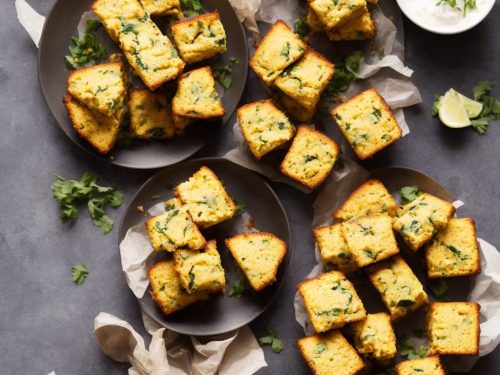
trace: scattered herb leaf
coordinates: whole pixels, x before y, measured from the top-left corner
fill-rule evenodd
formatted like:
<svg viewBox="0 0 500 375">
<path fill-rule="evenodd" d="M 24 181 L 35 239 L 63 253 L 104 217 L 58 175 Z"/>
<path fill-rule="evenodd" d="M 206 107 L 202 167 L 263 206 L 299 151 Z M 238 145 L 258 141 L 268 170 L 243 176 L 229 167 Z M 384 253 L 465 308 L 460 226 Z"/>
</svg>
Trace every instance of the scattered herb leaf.
<svg viewBox="0 0 500 375">
<path fill-rule="evenodd" d="M 425 357 L 428 352 L 428 346 L 422 346 L 415 348 L 410 340 L 406 336 L 402 336 L 397 342 L 398 349 L 401 356 L 406 357 L 410 360 L 421 358 Z"/>
<path fill-rule="evenodd" d="M 311 29 L 306 20 L 306 16 L 302 16 L 302 17 L 296 19 L 294 23 L 294 32 L 300 36 L 302 38 L 303 38 L 311 32 Z"/>
<path fill-rule="evenodd" d="M 107 50 L 101 43 L 99 40 L 96 32 L 100 26 L 100 22 L 97 20 L 88 20 L 86 30 L 81 40 L 74 36 L 70 37 L 73 44 L 68 47 L 70 54 L 65 56 L 64 60 L 66 65 L 70 69 L 75 69 L 83 66 L 92 61 L 97 61 L 106 58 L 107 54 Z"/>
<path fill-rule="evenodd" d="M 405 186 L 407 187 L 403 187 L 400 189 L 401 199 L 401 205 L 405 205 L 411 202 L 416 199 L 416 198 L 422 194 L 422 192 L 420 191 L 418 186 Z"/>
<path fill-rule="evenodd" d="M 229 298 L 230 297 L 240 298 L 250 293 L 250 287 L 246 281 L 247 280 L 238 279 L 233 285 L 229 291 L 228 294 Z"/>
<path fill-rule="evenodd" d="M 269 328 L 267 329 L 268 333 L 268 336 L 264 336 L 259 338 L 258 341 L 261 346 L 271 346 L 271 350 L 275 353 L 279 353 L 283 350 L 284 346 L 284 344 L 282 340 L 278 339 L 275 331 Z"/>
<path fill-rule="evenodd" d="M 239 200 L 236 200 L 237 209 L 236 212 L 235 216 L 239 216 L 244 212 L 246 208 L 246 204 L 243 202 Z"/>
<path fill-rule="evenodd" d="M 180 0 L 180 2 L 181 8 L 185 16 L 190 17 L 192 17 L 197 16 L 205 12 L 204 11 L 203 6 L 199 0 Z"/>
<path fill-rule="evenodd" d="M 72 279 L 75 284 L 79 285 L 83 283 L 86 279 L 89 273 L 88 267 L 83 264 L 77 264 L 71 268 Z"/>
</svg>

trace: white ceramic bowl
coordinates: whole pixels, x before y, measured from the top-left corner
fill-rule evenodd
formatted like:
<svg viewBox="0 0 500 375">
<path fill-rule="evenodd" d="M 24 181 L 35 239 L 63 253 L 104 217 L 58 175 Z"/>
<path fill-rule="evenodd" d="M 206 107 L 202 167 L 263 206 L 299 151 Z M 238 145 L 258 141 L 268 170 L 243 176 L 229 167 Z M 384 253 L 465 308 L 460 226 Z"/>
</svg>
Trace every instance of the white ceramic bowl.
<svg viewBox="0 0 500 375">
<path fill-rule="evenodd" d="M 458 12 L 446 6 L 436 7 L 437 0 L 397 0 L 398 5 L 404 14 L 414 23 L 420 27 L 428 31 L 439 34 L 456 34 L 464 32 L 474 27 L 484 20 L 490 12 L 495 4 L 495 0 L 476 0 L 477 4 L 477 9 L 468 11 L 467 15 L 464 17 Z M 458 4 L 461 5 L 462 1 L 458 0 Z"/>
</svg>

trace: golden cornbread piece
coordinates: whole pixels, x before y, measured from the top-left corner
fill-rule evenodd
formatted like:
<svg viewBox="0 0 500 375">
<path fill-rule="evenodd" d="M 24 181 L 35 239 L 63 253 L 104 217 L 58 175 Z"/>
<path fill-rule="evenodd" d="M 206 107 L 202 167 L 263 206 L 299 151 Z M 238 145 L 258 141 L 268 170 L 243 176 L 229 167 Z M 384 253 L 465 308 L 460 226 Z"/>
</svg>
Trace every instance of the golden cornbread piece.
<svg viewBox="0 0 500 375">
<path fill-rule="evenodd" d="M 299 126 L 297 133 L 290 148 L 280 166 L 280 169 L 282 173 L 310 189 L 314 189 L 320 185 L 328 176 L 332 170 L 340 151 L 338 145 L 330 138 L 324 134 L 307 126 Z"/>
<path fill-rule="evenodd" d="M 327 265 L 333 265 L 342 272 L 350 272 L 359 269 L 354 261 L 350 250 L 349 249 L 342 230 L 342 225 L 339 223 L 333 225 L 313 228 L 313 234 L 323 262 Z"/>
<path fill-rule="evenodd" d="M 440 361 L 439 356 L 430 356 L 428 357 L 419 359 L 404 361 L 400 363 L 395 367 L 397 375 L 446 375 L 446 372 L 442 365 Z"/>
<path fill-rule="evenodd" d="M 313 374 L 318 375 L 357 375 L 365 366 L 363 361 L 356 351 L 345 338 L 340 331 L 336 330 L 325 334 L 308 336 L 297 340 L 297 344 L 302 356 L 307 363 Z"/>
<path fill-rule="evenodd" d="M 309 6 L 307 9 L 306 20 L 307 24 L 308 24 L 312 31 L 319 33 L 323 32 L 324 31 L 324 27 L 320 20 L 318 18 L 316 14 Z"/>
<path fill-rule="evenodd" d="M 157 251 L 163 250 L 172 252 L 180 248 L 185 248 L 197 250 L 205 246 L 205 239 L 193 221 L 188 211 L 187 207 L 182 206 L 181 202 L 177 199 L 173 198 L 165 202 L 165 213 L 151 218 L 145 223 L 152 247 Z"/>
<path fill-rule="evenodd" d="M 385 214 L 374 214 L 367 216 L 359 217 L 355 219 L 342 223 L 342 231 L 353 259 L 356 264 L 360 268 L 382 260 L 399 253 L 399 249 L 392 229 L 392 218 Z"/>
<path fill-rule="evenodd" d="M 397 352 L 396 345 L 396 338 L 388 313 L 377 313 L 375 314 L 368 314 L 365 320 L 353 323 L 351 326 L 354 336 L 355 346 L 359 353 L 367 357 L 372 358 L 378 363 L 382 365 L 387 365 L 393 359 Z"/>
<path fill-rule="evenodd" d="M 183 17 L 183 16 L 179 0 L 140 0 L 141 4 L 149 15 L 156 16 L 169 16 L 173 18 L 179 19 Z"/>
<path fill-rule="evenodd" d="M 399 218 L 397 218 L 393 225 L 394 229 L 398 231 L 408 245 L 413 251 L 417 251 L 428 241 L 432 238 L 434 234 L 447 225 L 452 216 L 455 212 L 455 208 L 452 204 L 429 194 L 423 193 L 411 202 L 403 206 L 398 212 Z"/>
<path fill-rule="evenodd" d="M 308 122 L 313 118 L 316 112 L 316 107 L 308 108 L 305 107 L 295 100 L 284 93 L 277 89 L 273 89 L 272 92 L 273 97 L 282 105 L 288 115 L 295 120 L 303 123 Z"/>
<path fill-rule="evenodd" d="M 154 90 L 162 84 L 175 78 L 183 71 L 185 64 L 178 56 L 177 52 L 167 36 L 163 35 L 157 26 L 150 18 L 148 14 L 137 0 L 97 0 L 92 4 L 92 9 L 97 15 L 110 36 L 119 43 L 129 63 L 149 89 Z"/>
<path fill-rule="evenodd" d="M 285 242 L 273 234 L 265 232 L 252 232 L 250 233 L 240 234 L 225 240 L 226 247 L 228 248 L 236 262 L 247 278 L 251 287 L 256 291 L 260 291 L 275 282 L 279 267 L 287 251 L 287 246 Z"/>
<path fill-rule="evenodd" d="M 347 199 L 335 213 L 334 218 L 338 220 L 345 221 L 362 216 L 378 213 L 386 213 L 392 217 L 397 215 L 398 205 L 381 181 L 374 179 L 370 179 L 361 185 L 349 195 Z"/>
<path fill-rule="evenodd" d="M 411 312 L 428 303 L 428 298 L 420 282 L 406 262 L 399 255 L 387 260 L 373 265 L 367 268 L 367 273 L 370 280 L 379 293 L 390 314 L 393 321 L 402 318 Z"/>
<path fill-rule="evenodd" d="M 186 63 L 190 64 L 209 59 L 218 54 L 226 52 L 226 36 L 224 28 L 220 20 L 219 13 L 217 11 L 210 13 L 205 13 L 198 16 L 178 21 L 170 25 L 173 40 L 177 47 L 181 57 Z"/>
<path fill-rule="evenodd" d="M 270 98 L 256 102 L 247 104 L 237 109 L 237 113 L 239 125 L 246 142 L 251 152 L 258 160 L 265 155 L 281 146 L 294 137 L 296 127 L 292 125 L 286 114 L 276 107 Z"/>
<path fill-rule="evenodd" d="M 366 0 L 308 0 L 308 4 L 310 8 L 316 15 L 319 20 L 326 29 L 332 29 L 340 26 L 362 14 L 366 9 Z"/>
<path fill-rule="evenodd" d="M 161 92 L 152 92 L 147 89 L 131 89 L 129 93 L 130 130 L 130 134 L 134 137 L 144 139 L 169 139 L 173 137 L 176 129 L 172 117 L 167 99 L 165 93 Z"/>
<path fill-rule="evenodd" d="M 481 271 L 481 265 L 474 221 L 469 218 L 465 218 L 457 219 L 451 218 L 445 228 L 439 231 L 425 251 L 426 255 L 427 273 L 429 278 L 448 277 L 465 276 L 477 274 Z"/>
<path fill-rule="evenodd" d="M 332 329 L 339 328 L 349 323 L 361 320 L 366 317 L 366 312 L 362 302 L 353 286 L 343 273 L 338 271 L 330 271 L 315 278 L 304 281 L 298 285 L 298 291 L 304 302 L 305 308 L 310 321 L 315 332 L 320 333 L 325 332 Z"/>
<path fill-rule="evenodd" d="M 209 299 L 210 293 L 203 291 L 196 292 L 189 294 L 184 291 L 175 269 L 174 259 L 158 262 L 148 269 L 148 276 L 153 300 L 166 316 L 180 310 L 181 310 L 194 303 Z"/>
<path fill-rule="evenodd" d="M 175 268 L 178 274 L 181 283 L 186 292 L 190 294 L 199 291 L 207 291 L 211 293 L 223 293 L 226 283 L 224 270 L 221 264 L 221 259 L 217 247 L 216 240 L 211 240 L 207 242 L 203 251 L 183 249 L 178 249 L 174 254 Z"/>
<path fill-rule="evenodd" d="M 373 156 L 375 154 L 401 138 L 402 132 L 391 111 L 383 99 L 375 89 L 369 89 L 357 95 L 340 105 L 334 108 L 331 113 L 337 124 L 359 158 L 363 160 Z"/>
<path fill-rule="evenodd" d="M 112 116 L 124 108 L 124 101 L 126 94 L 126 79 L 122 62 L 112 63 L 103 64 L 77 69 L 73 71 L 68 75 L 67 82 L 67 90 L 69 94 L 93 111 L 101 113 L 107 116 Z"/>
<path fill-rule="evenodd" d="M 291 30 L 285 22 L 278 20 L 269 30 L 260 43 L 250 61 L 250 65 L 254 71 L 261 79 L 265 84 L 269 85 L 290 65 L 299 59 L 303 55 L 307 48 L 307 44 L 296 34 Z"/>
<path fill-rule="evenodd" d="M 326 34 L 330 40 L 335 41 L 344 41 L 363 40 L 370 39 L 374 38 L 376 31 L 376 27 L 367 8 L 365 9 L 362 14 L 338 27 L 326 31 Z"/>
<path fill-rule="evenodd" d="M 226 220 L 230 219 L 236 214 L 237 208 L 231 197 L 227 193 L 222 183 L 214 172 L 206 166 L 202 166 L 199 170 L 190 177 L 189 180 L 180 184 L 175 188 L 174 193 L 187 208 L 194 222 L 201 228 L 206 228 Z"/>
<path fill-rule="evenodd" d="M 222 117 L 225 112 L 220 98 L 215 86 L 215 82 L 210 66 L 200 68 L 190 71 L 184 74 L 179 78 L 177 91 L 172 101 L 172 111 L 174 115 L 186 118 L 197 119 L 208 119 Z"/>
<path fill-rule="evenodd" d="M 74 129 L 78 135 L 84 139 L 101 154 L 106 154 L 112 149 L 116 142 L 120 130 L 120 126 L 124 113 L 123 109 L 119 110 L 114 116 L 108 116 L 91 110 L 69 95 L 65 95 L 63 101 Z"/>
</svg>

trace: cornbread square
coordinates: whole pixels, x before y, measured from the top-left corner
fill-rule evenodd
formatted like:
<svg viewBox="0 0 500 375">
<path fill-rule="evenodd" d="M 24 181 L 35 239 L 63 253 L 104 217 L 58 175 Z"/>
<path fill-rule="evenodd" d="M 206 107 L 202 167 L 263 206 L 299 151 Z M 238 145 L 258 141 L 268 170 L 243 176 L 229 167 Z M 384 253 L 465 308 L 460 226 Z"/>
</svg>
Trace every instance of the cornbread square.
<svg viewBox="0 0 500 375">
<path fill-rule="evenodd" d="M 140 0 L 141 4 L 149 15 L 154 16 L 168 16 L 173 18 L 178 19 L 182 18 L 183 16 L 179 0 Z"/>
<path fill-rule="evenodd" d="M 337 27 L 362 14 L 366 9 L 366 0 L 308 0 L 308 4 L 310 8 L 316 15 L 319 20 L 327 30 Z"/>
<path fill-rule="evenodd" d="M 311 120 L 314 116 L 316 112 L 316 108 L 307 108 L 295 100 L 279 90 L 275 88 L 272 91 L 273 97 L 281 104 L 286 111 L 287 114 L 297 121 L 305 123 Z"/>
<path fill-rule="evenodd" d="M 424 290 L 422 285 L 411 269 L 401 256 L 398 255 L 388 260 L 373 265 L 367 268 L 367 273 L 370 280 L 379 293 L 390 314 L 393 321 L 397 320 L 416 310 L 420 307 L 428 303 L 428 297 Z"/>
<path fill-rule="evenodd" d="M 369 89 L 357 95 L 340 105 L 334 108 L 331 113 L 337 124 L 359 158 L 363 160 L 370 157 L 401 138 L 402 132 L 391 111 L 383 99 L 375 89 Z"/>
<path fill-rule="evenodd" d="M 110 36 L 119 43 L 129 63 L 149 89 L 154 90 L 166 82 L 175 78 L 183 71 L 185 64 L 179 57 L 177 52 L 168 37 L 162 34 L 160 30 L 137 0 L 97 0 L 92 4 L 92 9 L 97 15 Z"/>
<path fill-rule="evenodd" d="M 367 8 L 362 14 L 338 27 L 326 31 L 328 38 L 333 41 L 344 41 L 363 40 L 370 39 L 374 38 L 376 31 L 376 27 Z"/>
<path fill-rule="evenodd" d="M 283 70 L 296 61 L 303 55 L 307 48 L 307 44 L 296 34 L 291 30 L 285 22 L 278 20 L 269 30 L 260 43 L 250 61 L 250 65 L 254 71 L 261 79 L 265 84 L 270 85 L 283 71 Z"/>
<path fill-rule="evenodd" d="M 178 274 L 181 283 L 186 292 L 190 294 L 200 291 L 207 291 L 211 293 L 223 293 L 226 283 L 224 270 L 221 264 L 221 259 L 217 247 L 216 240 L 211 240 L 207 242 L 203 251 L 180 249 L 174 252 L 175 268 Z"/>
<path fill-rule="evenodd" d="M 392 229 L 393 218 L 385 214 L 373 214 L 368 216 L 359 217 L 355 219 L 342 223 L 342 231 L 353 259 L 356 264 L 360 268 L 382 260 L 399 253 L 399 249 Z"/>
<path fill-rule="evenodd" d="M 180 184 L 175 188 L 174 193 L 187 208 L 197 226 L 202 228 L 206 228 L 226 220 L 230 219 L 236 214 L 237 208 L 231 197 L 227 193 L 222 183 L 214 172 L 206 166 L 202 166 L 199 170 L 190 177 L 189 180 Z"/>
<path fill-rule="evenodd" d="M 159 92 L 152 92 L 147 89 L 131 89 L 129 93 L 129 103 L 128 103 L 130 115 L 130 134 L 134 137 L 144 139 L 169 139 L 173 137 L 176 129 L 172 117 L 169 104 L 166 97 L 165 93 Z"/>
<path fill-rule="evenodd" d="M 334 65 L 320 54 L 309 48 L 304 55 L 295 63 L 283 71 L 276 79 L 274 85 L 285 94 L 299 103 L 304 107 L 310 109 L 315 109 L 325 88 L 333 76 L 334 72 Z"/>
<path fill-rule="evenodd" d="M 96 65 L 74 70 L 68 75 L 67 82 L 67 92 L 76 99 L 90 109 L 108 116 L 112 116 L 124 108 L 124 101 L 126 94 L 126 78 L 123 67 L 121 62 Z"/>
<path fill-rule="evenodd" d="M 393 359 L 397 352 L 396 345 L 396 337 L 391 323 L 390 316 L 386 313 L 378 313 L 374 314 L 368 314 L 365 320 L 353 323 L 351 326 L 354 336 L 355 346 L 358 352 L 363 355 L 372 358 L 378 363 L 382 365 L 387 365 Z"/>
<path fill-rule="evenodd" d="M 287 251 L 287 246 L 285 242 L 273 234 L 265 232 L 252 232 L 250 233 L 240 234 L 225 240 L 226 247 L 228 248 L 236 262 L 243 272 L 248 280 L 252 288 L 256 291 L 260 291 L 276 281 L 276 277 L 279 267 L 285 256 Z"/>
<path fill-rule="evenodd" d="M 341 271 L 330 271 L 315 278 L 304 281 L 298 285 L 298 290 L 303 300 L 310 321 L 315 332 L 320 333 L 325 332 L 332 329 L 339 328 L 349 323 L 361 320 L 366 317 L 366 312 L 362 302 L 353 286 Z"/>
<path fill-rule="evenodd" d="M 191 218 L 187 208 L 183 206 L 178 199 L 173 198 L 165 202 L 165 213 L 151 218 L 145 223 L 152 247 L 157 251 L 163 250 L 172 252 L 180 248 L 187 248 L 196 250 L 204 247 L 206 242 L 205 239 Z"/>
<path fill-rule="evenodd" d="M 300 126 L 290 148 L 280 166 L 281 172 L 292 179 L 311 189 L 318 187 L 328 176 L 332 170 L 340 151 L 338 145 L 330 138 L 322 133 L 307 126 Z"/>
<path fill-rule="evenodd" d="M 78 135 L 84 139 L 101 154 L 105 155 L 112 149 L 116 142 L 120 130 L 120 126 L 124 113 L 124 109 L 120 110 L 113 116 L 108 116 L 91 110 L 69 95 L 65 95 L 63 101 L 74 129 Z"/>
<path fill-rule="evenodd" d="M 398 207 L 398 205 L 381 181 L 374 179 L 370 179 L 364 183 L 351 193 L 347 199 L 335 213 L 334 218 L 338 220 L 345 221 L 362 216 L 378 213 L 385 213 L 392 217 L 396 216 Z"/>
<path fill-rule="evenodd" d="M 345 338 L 340 331 L 336 330 L 322 335 L 314 335 L 302 338 L 297 341 L 297 345 L 303 357 L 314 375 L 357 375 L 365 366 L 363 361 L 356 351 Z"/>
<path fill-rule="evenodd" d="M 442 365 L 440 361 L 439 356 L 432 356 L 413 360 L 404 361 L 400 363 L 395 367 L 397 375 L 446 375 L 446 372 Z"/>
<path fill-rule="evenodd" d="M 196 292 L 189 294 L 183 289 L 175 268 L 174 259 L 158 262 L 148 269 L 148 276 L 153 300 L 166 316 L 185 308 L 194 303 L 209 299 L 210 294 L 205 291 Z"/>
<path fill-rule="evenodd" d="M 190 71 L 184 74 L 179 78 L 177 91 L 172 101 L 172 111 L 174 115 L 186 118 L 197 119 L 208 119 L 222 117 L 225 112 L 220 98 L 215 86 L 215 82 L 210 66 L 200 68 Z"/>
<path fill-rule="evenodd" d="M 308 24 L 312 31 L 319 33 L 320 33 L 324 31 L 324 26 L 318 18 L 315 12 L 309 7 L 307 9 L 306 20 L 307 24 Z"/>
<path fill-rule="evenodd" d="M 270 98 L 256 102 L 247 104 L 237 109 L 237 113 L 239 125 L 249 149 L 258 160 L 270 152 L 278 148 L 293 138 L 296 128 L 291 123 L 286 114 L 276 107 Z"/>
<path fill-rule="evenodd" d="M 342 272 L 351 272 L 359 269 L 354 261 L 342 231 L 342 224 L 334 224 L 334 225 L 318 227 L 314 228 L 313 231 L 314 238 L 320 252 L 321 258 L 326 265 L 333 265 Z"/>
<path fill-rule="evenodd" d="M 173 40 L 177 47 L 181 57 L 186 63 L 190 64 L 209 59 L 218 54 L 226 52 L 226 36 L 224 28 L 220 20 L 219 13 L 217 11 L 210 13 L 205 13 L 198 16 L 178 21 L 170 25 Z"/>
<path fill-rule="evenodd" d="M 439 231 L 426 249 L 426 255 L 427 273 L 429 278 L 448 277 L 465 276 L 477 274 L 481 271 L 481 265 L 474 221 L 469 218 L 456 219 L 452 218 L 449 221 L 447 226 Z"/>
<path fill-rule="evenodd" d="M 423 193 L 413 201 L 403 206 L 398 213 L 399 217 L 394 223 L 393 228 L 398 231 L 410 248 L 415 251 L 421 248 L 426 242 L 430 240 L 435 233 L 446 226 L 456 210 L 452 204 L 429 194 Z"/>
</svg>

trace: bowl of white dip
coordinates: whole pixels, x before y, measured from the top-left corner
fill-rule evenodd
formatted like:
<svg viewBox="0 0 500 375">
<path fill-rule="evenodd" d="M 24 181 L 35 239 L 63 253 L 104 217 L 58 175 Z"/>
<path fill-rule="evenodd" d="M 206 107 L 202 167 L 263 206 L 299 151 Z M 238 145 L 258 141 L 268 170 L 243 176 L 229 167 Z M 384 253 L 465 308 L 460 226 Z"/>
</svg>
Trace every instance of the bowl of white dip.
<svg viewBox="0 0 500 375">
<path fill-rule="evenodd" d="M 457 34 L 468 30 L 474 27 L 482 21 L 490 12 L 495 4 L 495 0 L 458 0 L 454 1 L 440 0 L 396 0 L 403 13 L 414 23 L 424 29 L 439 34 Z"/>
</svg>

